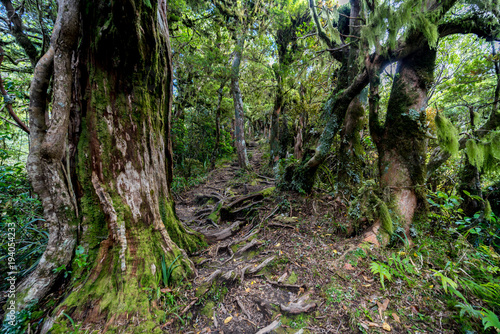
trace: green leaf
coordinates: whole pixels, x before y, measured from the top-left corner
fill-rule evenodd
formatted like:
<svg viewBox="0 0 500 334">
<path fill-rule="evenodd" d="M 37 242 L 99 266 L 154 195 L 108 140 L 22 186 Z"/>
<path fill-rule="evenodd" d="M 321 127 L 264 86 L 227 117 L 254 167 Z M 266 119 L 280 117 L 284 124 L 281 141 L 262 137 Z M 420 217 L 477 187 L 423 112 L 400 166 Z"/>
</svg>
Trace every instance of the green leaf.
<svg viewBox="0 0 500 334">
<path fill-rule="evenodd" d="M 486 314 L 483 318 L 482 321 L 485 330 L 490 327 L 491 327 L 495 328 L 497 332 L 500 332 L 500 322 L 498 316 L 492 311 L 484 309 L 483 309 Z"/>
</svg>

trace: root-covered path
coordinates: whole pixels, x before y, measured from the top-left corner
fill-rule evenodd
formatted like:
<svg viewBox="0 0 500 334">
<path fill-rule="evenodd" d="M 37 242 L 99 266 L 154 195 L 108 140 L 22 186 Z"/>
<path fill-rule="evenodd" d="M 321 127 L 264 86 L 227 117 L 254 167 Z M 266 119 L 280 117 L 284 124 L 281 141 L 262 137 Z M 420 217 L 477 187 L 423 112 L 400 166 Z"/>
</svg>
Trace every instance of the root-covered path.
<svg viewBox="0 0 500 334">
<path fill-rule="evenodd" d="M 295 193 L 282 193 L 274 189 L 274 180 L 261 172 L 260 166 L 264 164 L 261 149 L 255 143 L 248 148 L 253 171 L 243 174 L 236 164 L 227 164 L 211 172 L 204 183 L 177 195 L 176 211 L 183 224 L 206 235 L 209 246 L 191 257 L 197 269 L 196 279 L 189 283 L 193 289 L 178 288 L 172 291 L 172 306 L 167 307 L 166 322 L 162 329 L 169 333 L 235 333 L 360 333 L 360 328 L 367 332 L 380 332 L 389 329 L 393 333 L 407 333 L 406 328 L 395 310 L 408 308 L 404 290 L 392 291 L 381 291 L 379 282 L 370 271 L 370 263 L 378 251 L 368 244 L 360 245 L 361 237 L 350 237 L 352 229 L 347 222 L 345 205 L 328 194 L 301 196 Z M 411 305 L 420 303 L 418 295 Z"/>
</svg>

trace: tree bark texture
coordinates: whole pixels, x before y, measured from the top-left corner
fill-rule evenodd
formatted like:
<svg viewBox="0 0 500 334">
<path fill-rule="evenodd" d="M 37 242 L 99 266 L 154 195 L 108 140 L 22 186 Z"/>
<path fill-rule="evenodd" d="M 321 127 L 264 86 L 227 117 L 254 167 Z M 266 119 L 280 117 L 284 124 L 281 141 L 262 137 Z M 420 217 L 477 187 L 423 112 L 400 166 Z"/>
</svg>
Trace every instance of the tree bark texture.
<svg viewBox="0 0 500 334">
<path fill-rule="evenodd" d="M 360 131 L 363 127 L 365 111 L 358 97 L 356 97 L 350 104 L 346 114 L 343 126 L 340 132 L 341 143 L 338 153 L 338 175 L 337 182 L 339 190 L 348 196 L 356 194 L 355 187 L 360 184 L 362 177 L 363 157 L 362 159 L 363 149 L 361 143 Z"/>
<path fill-rule="evenodd" d="M 194 272 L 194 267 L 186 253 L 199 247 L 204 241 L 192 232 L 188 233 L 176 218 L 170 187 L 172 176 L 172 145 L 169 137 L 172 100 L 172 68 L 165 0 L 150 4 L 132 0 L 116 3 L 97 1 L 82 4 L 81 8 L 76 0 L 61 1 L 58 17 L 50 49 L 37 65 L 31 93 L 30 120 L 32 135 L 32 147 L 28 163 L 28 171 L 34 189 L 41 199 L 50 234 L 48 246 L 36 270 L 19 287 L 18 305 L 21 309 L 34 301 L 42 299 L 51 289 L 54 282 L 63 272 L 53 270 L 62 266 L 72 271 L 72 280 L 64 301 L 46 317 L 42 332 L 67 333 L 70 327 L 62 312 L 69 314 L 75 322 L 83 323 L 86 328 L 101 328 L 104 323 L 106 330 L 143 333 L 159 330 L 144 288 L 157 288 L 163 256 L 167 266 L 176 259 L 181 266 L 172 273 L 175 281 Z M 45 123 L 45 98 L 53 62 L 54 96 L 50 124 Z M 84 266 L 73 258 L 76 245 L 82 246 L 88 257 Z"/>
<path fill-rule="evenodd" d="M 243 102 L 239 82 L 239 76 L 240 66 L 245 40 L 243 35 L 237 38 L 232 65 L 231 78 L 231 89 L 235 111 L 235 144 L 237 152 L 239 166 L 243 169 L 249 169 L 250 167 L 247 152 L 245 139 L 244 114 Z"/>
<path fill-rule="evenodd" d="M 426 44 L 417 51 L 404 58 L 398 63 L 397 72 L 394 80 L 388 105 L 385 125 L 383 129 L 377 128 L 373 123 L 371 128 L 379 153 L 379 163 L 380 185 L 384 194 L 388 195 L 401 217 L 402 226 L 408 238 L 409 229 L 418 205 L 425 205 L 425 163 L 427 146 L 426 127 L 427 90 L 432 82 L 435 63 L 436 51 Z M 372 118 L 371 122 L 379 122 Z M 375 116 L 373 112 L 369 117 Z"/>
<path fill-rule="evenodd" d="M 269 165 L 272 166 L 276 163 L 279 158 L 279 147 L 280 149 L 279 140 L 279 120 L 283 105 L 283 94 L 282 79 L 280 73 L 275 71 L 275 76 L 277 80 L 277 85 L 276 89 L 274 105 L 273 110 L 271 115 L 270 136 L 269 140 L 270 148 L 270 158 Z"/>
</svg>

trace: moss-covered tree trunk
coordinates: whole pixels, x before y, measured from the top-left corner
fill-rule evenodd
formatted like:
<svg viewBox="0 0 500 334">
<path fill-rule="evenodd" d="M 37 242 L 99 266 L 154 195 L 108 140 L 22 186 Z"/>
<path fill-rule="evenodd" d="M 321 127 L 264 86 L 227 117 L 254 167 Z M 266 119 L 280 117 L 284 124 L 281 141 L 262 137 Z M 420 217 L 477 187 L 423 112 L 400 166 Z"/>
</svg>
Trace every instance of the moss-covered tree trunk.
<svg viewBox="0 0 500 334">
<path fill-rule="evenodd" d="M 279 122 L 280 116 L 283 106 L 283 85 L 281 75 L 279 71 L 275 71 L 275 77 L 277 81 L 273 110 L 271 115 L 270 134 L 269 140 L 270 148 L 270 156 L 269 165 L 272 166 L 276 163 L 279 158 L 279 147 L 280 149 L 279 140 L 280 136 L 279 131 Z"/>
<path fill-rule="evenodd" d="M 340 135 L 341 141 L 338 153 L 338 176 L 337 180 L 338 188 L 348 199 L 352 195 L 356 194 L 356 188 L 360 183 L 362 179 L 362 174 L 363 160 L 362 156 L 363 152 L 360 133 L 363 126 L 365 111 L 358 97 L 356 97 L 349 105 Z"/>
<path fill-rule="evenodd" d="M 169 136 L 172 99 L 172 69 L 166 9 L 166 1 L 150 2 L 129 0 L 120 2 L 96 1 L 83 3 L 81 7 L 73 0 L 61 1 L 58 22 L 53 35 L 51 52 L 44 57 L 54 60 L 54 94 L 51 124 L 45 124 L 46 106 L 42 105 L 47 86 L 39 85 L 38 81 L 48 82 L 50 72 L 42 59 L 37 67 L 31 94 L 32 129 L 37 133 L 30 156 L 29 172 L 35 190 L 42 200 L 50 232 L 49 244 L 36 271 L 19 287 L 18 306 L 23 307 L 43 298 L 51 290 L 56 279 L 71 271 L 71 280 L 62 303 L 46 316 L 42 332 L 66 333 L 70 330 L 63 312 L 89 328 L 141 333 L 161 332 L 157 317 L 144 289 L 157 288 L 161 275 L 161 265 L 163 256 L 167 266 L 179 256 L 176 263 L 181 265 L 173 273 L 174 281 L 193 273 L 194 268 L 186 253 L 197 248 L 202 241 L 197 236 L 187 233 L 176 217 L 170 189 L 172 174 L 172 151 Z M 45 147 L 54 142 L 49 153 Z M 57 134 L 50 141 L 48 134 Z M 77 244 L 79 250 L 76 256 L 74 250 Z M 75 23 L 77 28 L 69 29 Z"/>
<path fill-rule="evenodd" d="M 376 142 L 379 154 L 379 164 L 380 186 L 386 200 L 390 200 L 400 216 L 402 225 L 408 238 L 409 229 L 418 205 L 425 205 L 425 166 L 427 147 L 426 126 L 427 91 L 432 81 L 436 54 L 436 50 L 426 45 L 404 58 L 398 63 L 397 72 L 394 80 L 388 105 L 385 125 L 383 129 L 375 127 L 375 119 L 370 119 L 372 135 Z M 375 116 L 372 112 L 370 118 Z"/>
<path fill-rule="evenodd" d="M 234 124 L 235 134 L 235 143 L 238 159 L 239 167 L 243 169 L 249 169 L 250 167 L 246 148 L 244 120 L 244 110 L 241 91 L 239 84 L 239 77 L 241 60 L 245 41 L 244 35 L 236 37 L 236 44 L 233 59 L 231 73 L 231 89 L 235 111 L 235 120 Z"/>
<path fill-rule="evenodd" d="M 352 100 L 346 113 L 344 123 L 340 132 L 340 145 L 338 153 L 338 189 L 343 193 L 346 198 L 349 198 L 357 193 L 357 188 L 362 180 L 362 165 L 363 161 L 362 156 L 363 151 L 361 143 L 360 132 L 363 128 L 365 111 L 358 96 Z M 349 36 L 359 36 L 362 22 L 359 18 L 361 9 L 359 0 L 350 0 Z M 348 66 L 350 70 L 348 74 L 349 83 L 353 80 L 355 75 L 359 70 L 359 63 L 357 59 L 359 52 L 358 45 L 358 40 L 354 38 L 352 43 L 355 44 L 349 49 L 348 60 Z"/>
<path fill-rule="evenodd" d="M 464 159 L 464 165 L 461 170 L 460 174 L 459 193 L 464 199 L 461 205 L 464 215 L 468 217 L 472 217 L 476 212 L 483 210 L 485 206 L 483 202 L 477 199 L 478 197 L 483 198 L 482 193 L 480 173 L 477 167 L 474 166 L 469 162 L 467 156 Z M 464 191 L 468 192 L 470 195 L 477 196 L 476 199 L 466 194 Z"/>
</svg>

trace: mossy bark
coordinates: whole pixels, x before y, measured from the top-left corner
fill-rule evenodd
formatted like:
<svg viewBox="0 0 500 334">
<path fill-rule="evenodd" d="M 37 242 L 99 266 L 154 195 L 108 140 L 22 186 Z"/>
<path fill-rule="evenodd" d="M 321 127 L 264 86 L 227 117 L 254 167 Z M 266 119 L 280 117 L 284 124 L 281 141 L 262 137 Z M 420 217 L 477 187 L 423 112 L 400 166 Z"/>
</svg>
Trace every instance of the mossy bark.
<svg viewBox="0 0 500 334">
<path fill-rule="evenodd" d="M 459 193 L 464 199 L 461 205 L 464 215 L 468 217 L 472 217 L 476 212 L 484 210 L 484 203 L 465 194 L 464 191 L 467 191 L 471 195 L 478 196 L 482 198 L 482 193 L 480 175 L 478 168 L 472 165 L 469 161 L 467 157 L 465 157 L 463 166 L 460 174 Z"/>
<path fill-rule="evenodd" d="M 341 137 L 341 141 L 338 153 L 338 175 L 337 182 L 339 191 L 343 193 L 347 199 L 356 194 L 357 190 L 362 178 L 363 157 L 362 159 L 363 150 L 360 133 L 363 127 L 365 119 L 365 112 L 359 98 L 355 98 L 351 103 L 347 111 L 343 126 L 340 133 Z"/>
<path fill-rule="evenodd" d="M 170 187 L 172 176 L 172 149 L 170 139 L 170 118 L 172 102 L 172 66 L 168 30 L 166 0 L 151 5 L 147 2 L 130 0 L 118 3 L 99 1 L 85 3 L 80 12 L 82 31 L 78 47 L 74 52 L 74 68 L 69 81 L 75 83 L 72 93 L 78 106 L 78 112 L 71 119 L 70 129 L 77 129 L 70 133 L 70 147 L 75 147 L 72 177 L 78 209 L 68 210 L 68 217 L 58 219 L 60 226 L 73 226 L 75 219 L 75 211 L 79 213 L 80 230 L 77 243 L 83 246 L 88 257 L 84 266 L 74 261 L 71 268 L 73 272 L 71 284 L 62 303 L 47 316 L 42 332 L 67 333 L 68 323 L 62 312 L 70 315 L 75 322 L 82 323 L 86 328 L 130 333 L 161 332 L 145 289 L 156 289 L 160 281 L 162 257 L 167 266 L 179 256 L 176 264 L 180 265 L 172 274 L 173 281 L 178 281 L 194 273 L 195 268 L 185 252 L 196 250 L 205 243 L 201 236 L 184 228 L 176 217 Z M 77 244 L 76 233 L 62 242 Z M 73 247 L 69 247 L 65 255 L 73 255 Z M 53 200 L 62 194 L 51 194 Z"/>
<path fill-rule="evenodd" d="M 279 158 L 279 147 L 280 149 L 279 140 L 280 136 L 279 129 L 279 122 L 280 116 L 283 106 L 283 91 L 281 74 L 277 71 L 275 71 L 275 75 L 277 82 L 273 111 L 271 115 L 270 134 L 269 142 L 270 146 L 270 156 L 269 165 L 273 167 Z"/>
<path fill-rule="evenodd" d="M 393 84 L 389 101 L 385 125 L 378 134 L 375 127 L 371 126 L 373 136 L 377 145 L 379 156 L 380 187 L 386 196 L 385 200 L 392 201 L 400 216 L 402 225 L 408 238 L 409 228 L 418 205 L 425 209 L 425 162 L 427 149 L 426 126 L 427 91 L 432 82 L 436 55 L 436 50 L 425 45 L 403 59 L 398 63 L 397 72 Z"/>
<path fill-rule="evenodd" d="M 240 66 L 245 40 L 245 35 L 241 34 L 240 36 L 236 36 L 236 47 L 234 52 L 231 73 L 231 89 L 235 111 L 235 120 L 234 124 L 235 134 L 235 143 L 238 159 L 239 167 L 243 169 L 250 169 L 250 166 L 248 158 L 245 137 L 245 127 L 244 110 L 241 91 L 239 83 L 240 75 Z"/>
</svg>

